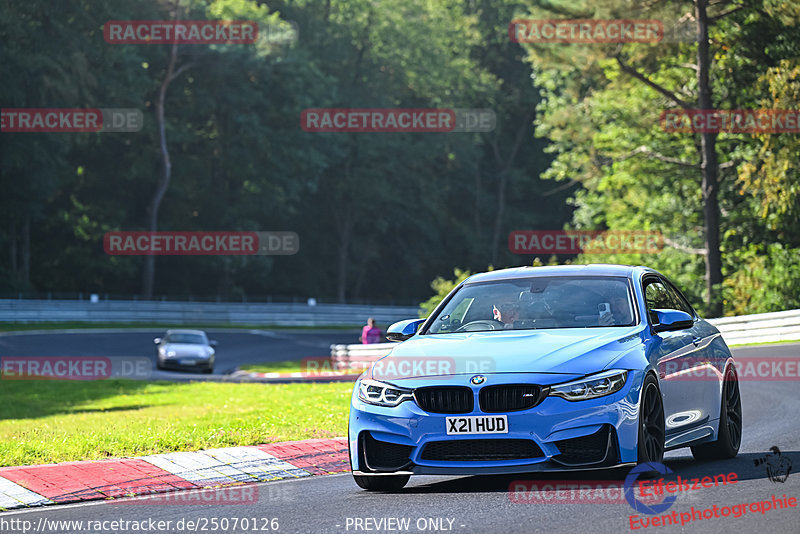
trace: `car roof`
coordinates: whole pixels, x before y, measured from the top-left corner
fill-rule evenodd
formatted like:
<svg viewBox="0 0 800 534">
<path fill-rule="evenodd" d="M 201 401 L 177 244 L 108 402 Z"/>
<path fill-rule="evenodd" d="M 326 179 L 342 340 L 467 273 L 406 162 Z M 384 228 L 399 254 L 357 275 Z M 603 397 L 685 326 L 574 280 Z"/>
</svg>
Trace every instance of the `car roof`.
<svg viewBox="0 0 800 534">
<path fill-rule="evenodd" d="M 182 329 L 172 329 L 166 331 L 166 334 L 189 334 L 206 335 L 204 331 L 200 330 Z"/>
<path fill-rule="evenodd" d="M 585 265 L 566 265 L 533 267 L 529 266 L 511 268 L 476 274 L 466 279 L 464 283 L 470 283 L 547 276 L 614 276 L 630 278 L 634 278 L 646 272 L 658 272 L 645 266 L 637 266 L 610 264 L 587 264 Z"/>
</svg>

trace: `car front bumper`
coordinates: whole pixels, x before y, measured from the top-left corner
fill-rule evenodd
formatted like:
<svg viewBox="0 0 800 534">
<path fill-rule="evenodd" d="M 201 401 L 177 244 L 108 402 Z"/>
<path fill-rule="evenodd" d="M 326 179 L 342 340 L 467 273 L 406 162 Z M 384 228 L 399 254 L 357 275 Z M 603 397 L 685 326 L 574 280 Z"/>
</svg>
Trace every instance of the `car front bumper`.
<svg viewBox="0 0 800 534">
<path fill-rule="evenodd" d="M 212 369 L 214 365 L 214 358 L 183 357 L 175 356 L 177 357 L 165 358 L 160 360 L 162 367 L 176 369 L 196 369 L 201 370 Z M 194 363 L 186 363 L 189 361 Z"/>
<path fill-rule="evenodd" d="M 636 463 L 636 447 L 638 436 L 638 407 L 640 391 L 644 376 L 642 372 L 630 371 L 625 384 L 619 392 L 595 399 L 572 402 L 556 397 L 547 397 L 532 409 L 499 413 L 481 412 L 477 394 L 481 387 L 469 384 L 470 375 L 451 376 L 445 381 L 430 380 L 416 386 L 453 385 L 470 387 L 475 395 L 474 410 L 469 413 L 457 414 L 429 413 L 420 408 L 414 400 L 406 401 L 395 407 L 383 407 L 365 403 L 358 398 L 358 380 L 352 395 L 348 433 L 351 467 L 356 473 L 467 474 L 498 474 L 524 472 L 608 468 Z M 446 416 L 507 415 L 508 434 L 481 434 L 447 435 Z M 537 384 L 545 386 L 575 378 L 570 376 L 553 379 L 554 375 L 518 373 L 487 374 L 489 384 Z M 492 459 L 479 459 L 484 453 Z M 510 459 L 498 459 L 503 455 L 514 457 Z M 461 455 L 469 460 L 456 459 Z"/>
</svg>

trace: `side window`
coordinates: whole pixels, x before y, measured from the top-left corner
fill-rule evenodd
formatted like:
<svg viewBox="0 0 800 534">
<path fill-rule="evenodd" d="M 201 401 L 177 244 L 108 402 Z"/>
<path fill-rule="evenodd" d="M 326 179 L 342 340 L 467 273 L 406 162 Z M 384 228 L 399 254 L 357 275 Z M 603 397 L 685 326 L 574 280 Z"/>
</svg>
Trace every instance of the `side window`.
<svg viewBox="0 0 800 534">
<path fill-rule="evenodd" d="M 645 283 L 645 295 L 646 309 L 651 322 L 655 324 L 657 320 L 652 312 L 652 309 L 676 309 L 672 296 L 662 282 L 653 279 Z"/>
<path fill-rule="evenodd" d="M 691 316 L 694 316 L 694 313 L 691 307 L 683 296 L 671 283 L 667 282 L 666 287 L 667 291 L 669 292 L 674 303 L 673 309 L 675 309 L 686 312 Z"/>
</svg>

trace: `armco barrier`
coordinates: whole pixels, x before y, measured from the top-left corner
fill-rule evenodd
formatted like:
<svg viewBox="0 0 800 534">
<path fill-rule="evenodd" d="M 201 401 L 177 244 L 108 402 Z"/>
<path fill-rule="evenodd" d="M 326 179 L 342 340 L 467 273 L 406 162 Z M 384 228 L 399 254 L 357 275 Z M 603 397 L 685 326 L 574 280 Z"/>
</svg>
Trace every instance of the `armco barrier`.
<svg viewBox="0 0 800 534">
<path fill-rule="evenodd" d="M 749 343 L 759 343 L 777 341 L 787 341 L 800 340 L 800 309 L 779 312 L 713 319 L 708 320 L 721 331 L 724 340 L 729 345 L 737 345 Z M 358 369 L 388 354 L 396 344 L 392 343 L 375 344 L 331 345 L 331 357 L 334 368 L 339 369 Z"/>
<path fill-rule="evenodd" d="M 363 344 L 349 344 L 351 345 L 337 344 L 331 345 L 331 353 L 332 365 L 334 369 L 351 370 L 358 370 L 388 354 L 391 349 L 397 344 L 393 342 L 387 343 Z"/>
<path fill-rule="evenodd" d="M 721 318 L 708 320 L 719 329 L 728 345 L 737 345 L 737 344 L 800 340 L 800 310 L 785 311 L 751 315 Z"/>
<path fill-rule="evenodd" d="M 343 304 L 318 304 L 312 307 L 305 303 L 233 303 L 134 301 L 104 300 L 98 302 L 67 300 L 34 300 L 0 299 L 0 323 L 84 322 L 93 323 L 164 323 L 177 325 L 188 324 L 233 324 L 299 326 L 354 325 L 365 324 L 367 317 L 374 317 L 379 324 L 388 324 L 400 320 L 418 316 L 418 307 L 351 305 Z"/>
</svg>

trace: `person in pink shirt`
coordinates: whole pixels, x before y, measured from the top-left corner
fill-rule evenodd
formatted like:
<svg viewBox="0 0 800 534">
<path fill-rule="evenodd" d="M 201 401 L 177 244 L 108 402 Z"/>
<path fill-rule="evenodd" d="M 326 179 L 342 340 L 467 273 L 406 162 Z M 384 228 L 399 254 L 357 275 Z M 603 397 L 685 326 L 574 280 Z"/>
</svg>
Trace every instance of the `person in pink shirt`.
<svg viewBox="0 0 800 534">
<path fill-rule="evenodd" d="M 364 326 L 362 330 L 361 339 L 362 344 L 367 344 L 380 343 L 382 336 L 382 331 L 375 326 L 375 322 L 374 318 L 369 317 L 367 321 L 367 325 Z"/>
</svg>

